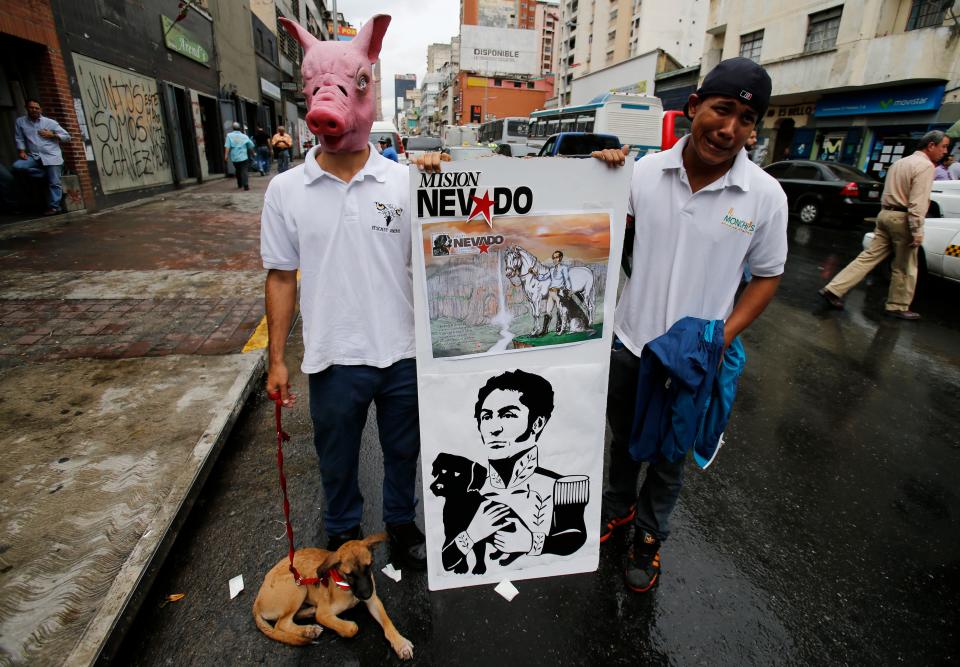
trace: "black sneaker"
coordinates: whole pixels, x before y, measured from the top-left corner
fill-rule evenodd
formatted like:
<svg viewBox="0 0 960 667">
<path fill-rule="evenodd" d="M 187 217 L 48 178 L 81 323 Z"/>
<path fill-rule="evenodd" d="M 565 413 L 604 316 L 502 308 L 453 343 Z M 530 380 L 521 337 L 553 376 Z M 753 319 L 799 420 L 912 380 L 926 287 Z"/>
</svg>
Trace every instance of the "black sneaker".
<svg viewBox="0 0 960 667">
<path fill-rule="evenodd" d="M 641 593 L 648 592 L 657 585 L 661 568 L 659 551 L 662 542 L 645 531 L 637 530 L 632 546 L 629 551 L 625 573 L 625 583 L 630 590 Z"/>
<path fill-rule="evenodd" d="M 391 553 L 391 562 L 399 566 L 421 571 L 426 569 L 427 563 L 425 539 L 424 535 L 419 529 L 414 522 L 400 524 L 388 524 L 385 529 L 389 537 Z"/>
<path fill-rule="evenodd" d="M 630 506 L 626 511 L 618 510 L 604 503 L 602 506 L 600 540 L 601 544 L 611 537 L 615 530 L 620 527 L 628 524 L 636 518 L 636 508 L 635 504 Z"/>
<path fill-rule="evenodd" d="M 349 541 L 362 539 L 363 535 L 360 526 L 357 526 L 341 534 L 332 534 L 328 536 L 327 551 L 336 551 L 344 544 Z"/>
</svg>

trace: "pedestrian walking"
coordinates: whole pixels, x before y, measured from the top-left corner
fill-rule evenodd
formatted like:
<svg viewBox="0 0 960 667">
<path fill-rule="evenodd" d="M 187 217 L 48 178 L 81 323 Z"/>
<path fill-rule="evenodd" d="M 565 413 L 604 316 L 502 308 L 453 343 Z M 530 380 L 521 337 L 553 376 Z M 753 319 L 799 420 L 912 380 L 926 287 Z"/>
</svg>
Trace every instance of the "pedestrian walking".
<svg viewBox="0 0 960 667">
<path fill-rule="evenodd" d="M 224 151 L 224 160 L 233 162 L 238 189 L 249 190 L 249 167 L 254 155 L 254 145 L 251 139 L 242 131 L 240 123 L 234 122 L 232 126 L 234 130 L 226 135 Z"/>
<path fill-rule="evenodd" d="M 614 346 L 611 355 L 607 415 L 612 434 L 609 472 L 602 503 L 601 543 L 620 527 L 634 524 L 634 534 L 625 569 L 626 587 L 636 592 L 647 592 L 659 583 L 661 546 L 670 534 L 669 520 L 683 485 L 684 457 L 674 463 L 662 458 L 648 463 L 638 494 L 641 465 L 630 456 L 629 445 L 639 388 L 640 355 L 647 343 L 663 335 L 684 317 L 724 320 L 723 350 L 760 315 L 773 298 L 783 272 L 787 253 L 787 199 L 779 183 L 750 160 L 744 147 L 768 107 L 772 80 L 763 68 L 747 58 L 733 58 L 719 63 L 690 97 L 684 112 L 692 120 L 691 133 L 668 150 L 635 161 L 628 208 L 627 227 L 633 230 L 632 269 L 616 309 Z M 624 164 L 625 152 L 610 148 L 593 154 L 609 164 Z M 746 263 L 753 277 L 737 300 L 736 295 Z"/>
<path fill-rule="evenodd" d="M 261 176 L 268 174 L 270 170 L 270 136 L 262 127 L 257 125 L 252 138 L 256 148 L 256 156 L 257 168 Z"/>
<path fill-rule="evenodd" d="M 277 131 L 273 136 L 270 141 L 278 167 L 278 173 L 282 173 L 286 171 L 289 166 L 290 158 L 290 150 L 292 146 L 292 137 L 286 131 L 283 125 L 277 127 Z"/>
<path fill-rule="evenodd" d="M 392 140 L 387 137 L 383 137 L 378 141 L 382 156 L 395 162 L 399 162 L 397 151 L 392 146 Z"/>
<path fill-rule="evenodd" d="M 883 260 L 893 254 L 890 284 L 885 305 L 885 315 L 916 322 L 921 316 L 910 309 L 916 287 L 918 247 L 923 243 L 924 221 L 927 212 L 934 175 L 934 164 L 943 158 L 950 142 L 943 132 L 934 130 L 923 135 L 914 153 L 893 163 L 888 171 L 881 199 L 881 211 L 877 217 L 872 244 L 818 292 L 835 309 L 844 309 L 843 297 Z"/>
<path fill-rule="evenodd" d="M 64 161 L 60 144 L 70 141 L 71 137 L 55 120 L 42 115 L 42 107 L 38 101 L 31 98 L 26 103 L 26 115 L 15 119 L 15 140 L 19 159 L 12 164 L 14 172 L 32 178 L 45 178 L 48 187 L 47 207 L 43 215 L 55 215 L 61 212 L 62 195 L 61 176 Z"/>
<path fill-rule="evenodd" d="M 950 170 L 951 170 L 955 161 L 954 157 L 951 155 L 945 155 L 937 165 L 936 165 L 934 173 L 934 180 L 936 181 L 955 180 Z"/>
<path fill-rule="evenodd" d="M 376 103 L 371 64 L 376 63 L 390 16 L 378 15 L 365 23 L 353 42 L 322 43 L 298 24 L 283 18 L 279 21 L 304 49 L 303 76 L 308 96 L 307 125 L 321 139 L 301 164 L 272 179 L 266 191 L 261 225 L 261 254 L 266 270 L 266 307 L 270 341 L 267 392 L 280 395 L 281 405 L 293 405 L 284 353 L 297 299 L 297 270 L 301 269 L 300 304 L 304 341 L 303 372 L 308 375 L 310 410 L 325 497 L 323 513 L 330 551 L 360 536 L 363 501 L 358 478 L 361 436 L 371 402 L 375 402 L 384 466 L 383 517 L 395 562 L 418 570 L 426 567 L 425 538 L 415 522 L 419 438 L 411 268 L 411 233 L 409 203 L 409 174 L 405 168 L 383 157 L 368 144 Z M 384 220 L 383 209 L 398 214 Z"/>
</svg>

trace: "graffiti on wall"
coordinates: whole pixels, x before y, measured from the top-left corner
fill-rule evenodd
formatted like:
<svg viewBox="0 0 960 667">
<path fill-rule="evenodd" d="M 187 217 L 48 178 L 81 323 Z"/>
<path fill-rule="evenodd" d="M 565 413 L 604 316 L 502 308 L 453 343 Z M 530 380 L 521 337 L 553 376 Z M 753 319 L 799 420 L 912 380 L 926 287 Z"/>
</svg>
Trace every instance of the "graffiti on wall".
<svg viewBox="0 0 960 667">
<path fill-rule="evenodd" d="M 101 186 L 105 193 L 173 182 L 165 130 L 156 81 L 78 54 L 73 54 L 79 88 L 100 177 Z"/>
</svg>

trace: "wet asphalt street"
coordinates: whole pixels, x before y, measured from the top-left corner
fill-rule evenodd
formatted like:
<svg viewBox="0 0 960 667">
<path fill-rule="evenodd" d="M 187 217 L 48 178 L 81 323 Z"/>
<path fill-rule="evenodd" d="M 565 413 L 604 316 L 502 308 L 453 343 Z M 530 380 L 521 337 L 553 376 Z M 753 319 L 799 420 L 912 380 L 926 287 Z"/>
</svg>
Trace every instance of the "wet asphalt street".
<svg viewBox="0 0 960 667">
<path fill-rule="evenodd" d="M 636 595 L 623 588 L 621 571 L 628 540 L 619 535 L 602 546 L 598 572 L 516 584 L 521 594 L 509 604 L 489 587 L 428 593 L 425 576 L 406 571 L 399 585 L 378 574 L 378 591 L 399 630 L 415 644 L 415 665 L 755 664 L 940 664 L 960 662 L 960 285 L 934 279 L 923 282 L 913 308 L 925 317 L 919 324 L 882 317 L 886 278 L 879 274 L 850 294 L 843 313 L 825 309 L 815 291 L 857 253 L 864 229 L 791 226 L 791 253 L 778 298 L 745 336 L 748 360 L 723 451 L 708 472 L 690 467 L 663 556 L 662 584 L 650 595 Z M 361 664 L 399 663 L 373 620 L 359 607 L 345 616 L 360 623 L 359 636 L 348 641 L 326 631 L 315 646 L 296 648 L 273 642 L 257 631 L 249 610 L 263 576 L 286 552 L 275 466 L 272 406 L 262 395 L 252 398 L 115 659 L 118 664 L 234 665 Z M 321 546 L 327 541 L 317 522 L 322 501 L 308 418 L 304 377 L 295 379 L 303 399 L 285 418 L 294 441 L 287 447 L 287 469 L 298 546 Z M 367 422 L 361 484 L 367 493 L 366 533 L 379 531 L 380 459 L 374 428 Z M 242 573 L 247 590 L 230 601 L 226 581 Z M 186 593 L 180 602 L 162 603 L 167 594 Z"/>
</svg>

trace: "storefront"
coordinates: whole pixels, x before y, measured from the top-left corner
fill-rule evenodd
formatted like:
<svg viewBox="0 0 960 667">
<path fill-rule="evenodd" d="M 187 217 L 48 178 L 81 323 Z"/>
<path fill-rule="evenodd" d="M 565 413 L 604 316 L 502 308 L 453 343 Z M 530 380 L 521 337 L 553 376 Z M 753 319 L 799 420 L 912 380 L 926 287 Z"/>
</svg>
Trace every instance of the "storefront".
<svg viewBox="0 0 960 667">
<path fill-rule="evenodd" d="M 890 164 L 897 159 L 913 151 L 917 141 L 925 132 L 937 126 L 945 85 L 938 84 L 870 90 L 824 96 L 817 104 L 814 113 L 816 135 L 813 146 L 813 154 L 817 159 L 841 161 L 861 169 L 882 180 Z"/>
<path fill-rule="evenodd" d="M 101 15 L 88 13 L 82 4 L 54 0 L 53 6 L 74 105 L 83 118 L 80 129 L 98 205 L 115 204 L 178 185 L 204 180 L 214 173 L 223 173 L 221 125 L 211 15 L 194 6 L 178 20 L 164 0 L 144 0 L 135 11 L 124 4 L 105 5 Z M 113 25 L 124 25 L 123 31 Z"/>
</svg>

